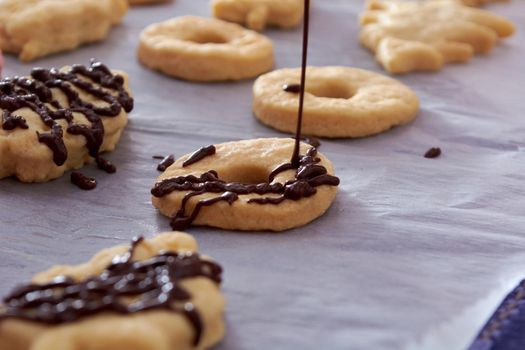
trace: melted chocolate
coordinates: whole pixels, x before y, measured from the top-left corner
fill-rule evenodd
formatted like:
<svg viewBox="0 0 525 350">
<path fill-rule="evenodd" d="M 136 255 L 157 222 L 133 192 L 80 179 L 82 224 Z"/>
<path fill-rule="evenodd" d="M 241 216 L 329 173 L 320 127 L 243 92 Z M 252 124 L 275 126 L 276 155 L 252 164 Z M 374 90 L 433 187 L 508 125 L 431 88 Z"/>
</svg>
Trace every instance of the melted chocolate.
<svg viewBox="0 0 525 350">
<path fill-rule="evenodd" d="M 100 156 L 97 156 L 96 159 L 95 158 L 98 168 L 110 174 L 114 173 L 117 171 L 116 166 L 109 161 Z"/>
<path fill-rule="evenodd" d="M 162 172 L 164 171 L 175 162 L 175 158 L 173 154 L 168 155 L 168 156 L 161 158 L 163 160 L 158 164 L 157 169 L 157 170 Z"/>
<path fill-rule="evenodd" d="M 305 4 L 304 22 L 303 29 L 302 61 L 301 66 L 300 94 L 299 99 L 299 107 L 297 124 L 294 149 L 291 160 L 291 164 L 295 166 L 299 166 L 300 156 L 300 144 L 301 138 L 304 103 L 306 76 L 307 61 L 309 32 L 310 3 L 310 0 L 304 0 Z"/>
<path fill-rule="evenodd" d="M 440 148 L 431 148 L 425 153 L 424 157 L 427 158 L 431 159 L 432 158 L 436 158 L 440 156 L 442 152 Z"/>
<path fill-rule="evenodd" d="M 63 139 L 64 135 L 64 130 L 57 120 L 63 119 L 68 123 L 65 131 L 71 134 L 84 136 L 89 153 L 93 157 L 97 157 L 104 138 L 104 128 L 101 117 L 117 117 L 123 108 L 127 113 L 133 109 L 133 100 L 125 90 L 123 76 L 115 75 L 105 66 L 100 62 L 92 61 L 90 66 L 74 65 L 69 72 L 64 72 L 54 69 L 34 68 L 31 73 L 31 79 L 22 77 L 6 78 L 0 81 L 0 106 L 3 110 L 2 121 L 3 130 L 28 129 L 26 119 L 13 113 L 19 109 L 28 108 L 38 114 L 45 125 L 49 128 L 49 132 L 37 133 L 38 140 L 52 150 L 54 163 L 58 166 L 63 165 L 67 159 L 68 153 Z M 77 90 L 80 90 L 106 103 L 106 106 L 95 106 L 90 102 L 81 98 Z M 68 103 L 67 107 L 61 105 L 53 96 L 52 88 L 59 89 L 66 96 Z M 73 113 L 82 113 L 91 125 L 76 124 L 73 119 Z"/>
<path fill-rule="evenodd" d="M 284 84 L 283 87 L 282 87 L 285 92 L 296 93 L 300 93 L 301 89 L 301 85 L 299 84 Z"/>
<path fill-rule="evenodd" d="M 77 172 L 72 172 L 71 175 L 71 182 L 81 189 L 86 190 L 92 190 L 96 188 L 97 187 L 97 183 L 96 179 L 88 177 L 81 173 Z"/>
<path fill-rule="evenodd" d="M 303 138 L 301 134 L 301 130 L 304 100 L 304 92 L 307 58 L 310 0 L 305 0 L 305 21 L 303 39 L 303 50 L 301 76 L 301 84 L 286 85 L 282 88 L 290 92 L 300 92 L 300 98 L 297 128 L 293 155 L 290 162 L 280 165 L 269 174 L 268 182 L 256 184 L 230 183 L 220 180 L 219 175 L 213 169 L 198 176 L 190 175 L 165 179 L 155 185 L 151 191 L 152 195 L 159 198 L 177 191 L 185 191 L 180 207 L 172 219 L 171 225 L 174 230 L 182 230 L 188 228 L 195 220 L 203 207 L 212 205 L 219 202 L 226 202 L 232 204 L 239 199 L 239 195 L 256 194 L 264 197 L 248 199 L 248 203 L 264 205 L 277 205 L 286 200 L 298 200 L 312 196 L 317 193 L 317 187 L 324 185 L 331 186 L 338 186 L 340 181 L 337 177 L 330 175 L 325 167 L 319 164 L 321 160 L 317 156 L 317 146 L 321 145 L 316 138 Z M 209 146 L 203 148 L 192 154 L 184 164 L 186 166 L 215 153 L 215 147 Z M 216 193 L 221 195 L 212 198 L 199 200 L 190 214 L 186 213 L 186 207 L 190 198 L 208 193 Z M 283 172 L 295 169 L 295 178 L 285 183 L 274 183 L 276 176 Z M 300 156 L 300 142 L 303 139 L 314 146 L 304 155 Z"/>
<path fill-rule="evenodd" d="M 317 152 L 316 148 L 311 148 L 306 155 L 300 157 L 298 169 L 288 162 L 276 168 L 269 176 L 269 182 L 256 184 L 230 183 L 220 180 L 217 173 L 212 170 L 205 173 L 198 177 L 192 175 L 175 177 L 163 180 L 155 185 L 151 192 L 154 197 L 162 197 L 177 191 L 187 191 L 178 210 L 172 219 L 171 225 L 174 230 L 182 230 L 188 228 L 197 217 L 202 207 L 209 206 L 224 200 L 230 204 L 238 200 L 238 196 L 249 194 L 268 195 L 272 194 L 276 196 L 249 199 L 247 203 L 262 204 L 278 204 L 286 200 L 298 200 L 309 197 L 317 193 L 316 187 L 324 185 L 333 186 L 339 186 L 339 179 L 327 173 L 327 169 L 319 163 L 320 159 L 316 157 Z M 198 201 L 192 212 L 187 215 L 186 208 L 189 199 L 207 193 L 220 193 L 220 196 L 209 199 Z M 272 183 L 274 178 L 280 173 L 292 169 L 296 169 L 295 179 L 282 183 Z"/>
<path fill-rule="evenodd" d="M 214 145 L 208 145 L 210 146 L 203 147 L 191 154 L 185 162 L 184 160 L 183 167 L 184 167 L 188 166 L 216 153 L 216 149 Z"/>
<path fill-rule="evenodd" d="M 129 251 L 123 255 L 115 258 L 111 264 L 99 275 L 77 282 L 66 276 L 60 276 L 45 284 L 30 284 L 19 287 L 4 299 L 5 308 L 0 311 L 0 321 L 11 318 L 53 325 L 74 322 L 102 312 L 110 312 L 120 314 L 133 314 L 149 310 L 163 309 L 183 314 L 193 327 L 194 331 L 193 345 L 197 346 L 202 336 L 203 324 L 199 313 L 191 302 L 191 294 L 180 285 L 183 280 L 195 277 L 205 277 L 217 283 L 221 282 L 222 268 L 216 263 L 203 259 L 196 253 L 187 253 L 165 252 L 144 261 L 132 261 L 134 252 L 143 239 L 135 239 Z"/>
<path fill-rule="evenodd" d="M 2 128 L 7 131 L 17 129 L 15 128 L 28 129 L 28 126 L 26 121 L 23 117 L 15 115 L 11 115 L 8 110 L 4 110 L 2 116 Z"/>
<path fill-rule="evenodd" d="M 318 149 L 321 145 L 321 143 L 319 139 L 315 137 L 311 136 L 303 136 L 302 135 L 301 140 Z"/>
</svg>

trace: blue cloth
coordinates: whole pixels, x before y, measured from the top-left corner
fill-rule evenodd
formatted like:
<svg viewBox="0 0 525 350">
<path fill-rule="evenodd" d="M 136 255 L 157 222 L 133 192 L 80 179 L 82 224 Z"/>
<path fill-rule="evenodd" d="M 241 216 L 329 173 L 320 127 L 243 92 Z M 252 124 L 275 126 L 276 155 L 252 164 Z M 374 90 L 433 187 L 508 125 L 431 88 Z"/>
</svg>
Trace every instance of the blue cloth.
<svg viewBox="0 0 525 350">
<path fill-rule="evenodd" d="M 525 280 L 523 280 L 503 301 L 483 328 L 468 350 L 525 350 Z"/>
</svg>

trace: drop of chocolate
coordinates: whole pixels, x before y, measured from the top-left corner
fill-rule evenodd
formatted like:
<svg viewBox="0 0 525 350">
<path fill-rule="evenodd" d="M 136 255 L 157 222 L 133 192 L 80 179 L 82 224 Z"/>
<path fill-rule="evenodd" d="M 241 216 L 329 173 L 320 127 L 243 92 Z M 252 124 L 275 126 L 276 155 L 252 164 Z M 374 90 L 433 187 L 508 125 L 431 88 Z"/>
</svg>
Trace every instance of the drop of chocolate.
<svg viewBox="0 0 525 350">
<path fill-rule="evenodd" d="M 71 182 L 81 189 L 86 190 L 92 190 L 96 188 L 97 184 L 97 183 L 96 179 L 88 177 L 83 174 L 79 172 L 72 172 L 71 175 Z"/>
<path fill-rule="evenodd" d="M 157 169 L 158 171 L 163 172 L 175 162 L 175 158 L 173 154 L 171 154 L 167 156 L 162 158 L 162 161 L 158 164 Z"/>
<path fill-rule="evenodd" d="M 425 153 L 424 157 L 429 159 L 436 158 L 440 156 L 442 152 L 440 148 L 433 148 L 435 147 L 431 148 Z"/>
<path fill-rule="evenodd" d="M 300 93 L 301 89 L 301 85 L 299 84 L 284 84 L 283 87 L 282 87 L 285 92 L 296 93 Z"/>
</svg>

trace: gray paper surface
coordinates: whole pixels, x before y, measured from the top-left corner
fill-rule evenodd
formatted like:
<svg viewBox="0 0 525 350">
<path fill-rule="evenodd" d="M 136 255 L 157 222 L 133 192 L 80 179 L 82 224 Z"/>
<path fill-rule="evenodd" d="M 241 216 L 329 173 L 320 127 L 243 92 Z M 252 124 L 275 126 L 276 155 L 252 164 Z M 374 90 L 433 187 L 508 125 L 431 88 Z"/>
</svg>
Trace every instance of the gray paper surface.
<svg viewBox="0 0 525 350">
<path fill-rule="evenodd" d="M 497 46 L 489 56 L 474 58 L 469 64 L 448 66 L 438 73 L 409 75 L 398 78 L 413 88 L 421 98 L 421 113 L 414 123 L 367 139 L 324 141 L 320 150 L 331 158 L 342 181 L 336 202 L 326 215 L 310 225 L 280 234 L 231 232 L 195 227 L 188 231 L 196 236 L 203 252 L 216 258 L 225 268 L 224 291 L 228 299 L 226 337 L 218 349 L 335 349 L 464 349 L 501 298 L 525 272 L 524 184 L 525 176 L 525 1 L 515 0 L 509 4 L 498 4 L 487 8 L 510 17 L 517 24 L 518 34 Z M 136 105 L 117 150 L 107 155 L 120 169 L 115 175 L 107 175 L 88 165 L 82 172 L 98 177 L 99 188 L 85 193 L 70 184 L 68 175 L 49 183 L 29 185 L 10 179 L 0 180 L 0 294 L 6 294 L 14 285 L 29 280 L 33 274 L 56 264 L 84 262 L 102 248 L 129 242 L 134 235 L 150 236 L 169 229 L 168 220 L 151 207 L 149 191 L 158 174 L 152 155 L 174 153 L 177 157 L 209 144 L 258 137 L 287 136 L 259 124 L 251 114 L 251 81 L 220 84 L 197 84 L 171 79 L 140 66 L 135 56 L 139 33 L 147 24 L 186 14 L 210 16 L 208 0 L 179 0 L 170 4 L 133 8 L 122 25 L 113 30 L 105 42 L 24 65 L 11 56 L 6 58 L 5 75 L 26 75 L 34 65 L 55 66 L 89 62 L 90 57 L 99 58 L 111 67 L 129 71 Z M 372 56 L 358 44 L 358 15 L 362 1 L 326 0 L 313 3 L 309 63 L 313 65 L 348 65 L 382 72 Z M 276 68 L 300 66 L 301 28 L 288 31 L 271 30 L 266 32 L 275 42 Z M 428 160 L 422 156 L 429 147 L 442 147 L 442 157 Z"/>
</svg>

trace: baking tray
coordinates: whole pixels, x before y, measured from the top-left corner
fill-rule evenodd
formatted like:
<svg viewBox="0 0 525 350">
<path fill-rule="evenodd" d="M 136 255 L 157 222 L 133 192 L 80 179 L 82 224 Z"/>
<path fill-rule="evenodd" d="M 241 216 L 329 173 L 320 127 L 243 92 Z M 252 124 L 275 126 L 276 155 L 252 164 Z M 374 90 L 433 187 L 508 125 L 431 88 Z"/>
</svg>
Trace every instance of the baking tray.
<svg viewBox="0 0 525 350">
<path fill-rule="evenodd" d="M 242 233 L 191 227 L 203 251 L 217 259 L 225 268 L 224 292 L 227 298 L 227 336 L 217 349 L 460 349 L 466 346 L 506 292 L 525 272 L 525 222 L 524 215 L 525 145 L 525 1 L 517 0 L 511 3 L 491 6 L 487 8 L 511 18 L 519 28 L 516 35 L 497 46 L 489 56 L 475 58 L 465 65 L 451 65 L 434 74 L 412 74 L 398 78 L 413 88 L 421 98 L 421 112 L 415 123 L 366 139 L 324 141 L 320 150 L 331 158 L 342 181 L 337 199 L 325 216 L 307 226 L 283 233 Z M 142 67 L 136 59 L 138 35 L 146 25 L 184 14 L 210 16 L 208 0 L 180 0 L 164 5 L 133 8 L 120 26 L 103 42 L 25 65 L 8 55 L 4 75 L 27 74 L 33 66 L 60 66 L 76 63 L 87 64 L 92 56 L 129 73 L 137 105 L 116 151 L 107 155 L 120 169 L 115 175 L 107 175 L 88 165 L 83 171 L 98 178 L 99 188 L 85 193 L 70 184 L 68 175 L 46 184 L 22 184 L 12 179 L 0 180 L 0 294 L 6 294 L 14 285 L 29 280 L 34 273 L 56 264 L 83 262 L 102 248 L 129 242 L 134 235 L 150 236 L 169 229 L 168 220 L 151 207 L 149 191 L 158 174 L 152 155 L 174 153 L 177 157 L 208 144 L 259 137 L 286 136 L 258 123 L 251 113 L 251 80 L 235 83 L 198 84 L 171 79 Z M 382 72 L 370 54 L 358 44 L 358 16 L 362 1 L 326 0 L 313 3 L 309 63 L 313 65 L 348 65 Z M 295 67 L 300 65 L 301 28 L 287 31 L 270 30 L 266 32 L 275 42 L 276 68 Z M 421 157 L 429 147 L 442 147 L 443 156 L 431 160 Z"/>
</svg>

